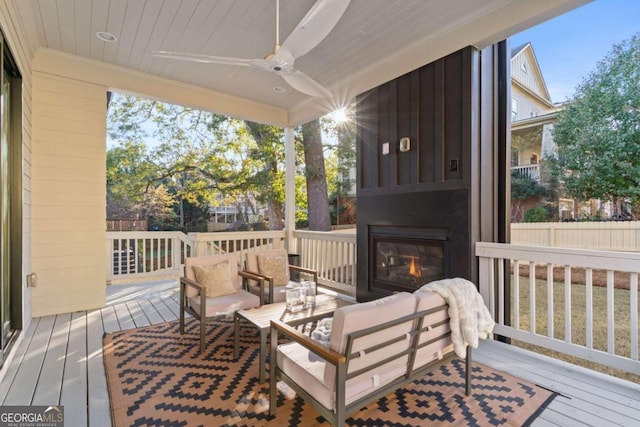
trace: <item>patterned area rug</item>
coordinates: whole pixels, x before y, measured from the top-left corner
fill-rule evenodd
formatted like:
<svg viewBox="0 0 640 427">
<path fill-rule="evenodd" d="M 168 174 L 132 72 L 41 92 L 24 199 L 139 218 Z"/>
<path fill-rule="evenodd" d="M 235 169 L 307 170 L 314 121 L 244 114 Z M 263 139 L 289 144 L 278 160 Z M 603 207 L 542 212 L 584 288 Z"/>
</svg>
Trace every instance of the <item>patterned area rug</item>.
<svg viewBox="0 0 640 427">
<path fill-rule="evenodd" d="M 259 339 L 255 329 L 243 326 L 240 358 L 233 362 L 233 321 L 219 321 L 208 324 L 207 350 L 203 356 L 199 354 L 198 326 L 196 322 L 187 322 L 187 334 L 180 336 L 177 322 L 106 334 L 103 339 L 104 361 L 109 389 L 113 426 L 120 426 L 300 426 L 329 425 L 311 406 L 294 396 L 285 397 L 279 392 L 277 417 L 268 416 L 268 383 L 258 384 Z M 434 372 L 362 409 L 346 421 L 349 426 L 425 426 L 458 425 L 481 426 L 498 425 L 521 426 L 529 424 L 556 395 L 552 392 L 477 363 L 473 364 L 473 396 L 464 396 L 464 362 L 456 359 Z"/>
</svg>

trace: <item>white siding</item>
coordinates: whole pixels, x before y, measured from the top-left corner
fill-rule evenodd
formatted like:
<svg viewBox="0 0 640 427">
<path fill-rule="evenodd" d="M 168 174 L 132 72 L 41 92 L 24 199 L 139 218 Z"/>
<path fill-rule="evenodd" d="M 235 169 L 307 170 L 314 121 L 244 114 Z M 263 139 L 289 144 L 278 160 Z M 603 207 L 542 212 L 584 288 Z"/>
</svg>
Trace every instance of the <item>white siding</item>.
<svg viewBox="0 0 640 427">
<path fill-rule="evenodd" d="M 105 273 L 106 269 L 104 251 L 106 235 L 105 185 L 106 89 L 102 86 L 53 75 L 40 71 L 33 71 L 33 163 L 32 256 L 33 268 L 39 275 L 39 285 L 33 291 L 33 316 L 39 316 L 102 307 L 105 303 Z"/>
</svg>

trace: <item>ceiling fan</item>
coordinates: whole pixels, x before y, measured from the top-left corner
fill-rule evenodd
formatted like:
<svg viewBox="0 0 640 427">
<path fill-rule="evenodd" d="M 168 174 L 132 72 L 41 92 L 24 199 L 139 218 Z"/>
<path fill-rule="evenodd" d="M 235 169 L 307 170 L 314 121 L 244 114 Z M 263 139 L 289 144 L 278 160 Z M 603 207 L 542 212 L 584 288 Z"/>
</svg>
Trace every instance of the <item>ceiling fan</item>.
<svg viewBox="0 0 640 427">
<path fill-rule="evenodd" d="M 198 62 L 251 67 L 278 74 L 292 87 L 302 93 L 316 97 L 329 97 L 330 93 L 327 89 L 305 74 L 293 67 L 295 60 L 304 55 L 317 46 L 333 29 L 349 5 L 350 0 L 318 0 L 281 45 L 279 34 L 279 0 L 276 0 L 276 37 L 274 50 L 263 59 L 250 59 L 214 56 L 203 54 L 163 51 L 153 51 L 155 56 L 173 59 Z"/>
</svg>

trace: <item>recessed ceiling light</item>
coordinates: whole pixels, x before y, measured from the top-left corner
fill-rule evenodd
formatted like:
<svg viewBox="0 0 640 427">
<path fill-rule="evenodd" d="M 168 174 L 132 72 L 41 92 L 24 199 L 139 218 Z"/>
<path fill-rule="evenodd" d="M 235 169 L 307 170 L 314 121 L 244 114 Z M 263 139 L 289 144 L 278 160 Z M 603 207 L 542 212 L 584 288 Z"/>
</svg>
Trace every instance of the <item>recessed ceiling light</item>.
<svg viewBox="0 0 640 427">
<path fill-rule="evenodd" d="M 100 31 L 96 33 L 96 37 L 105 42 L 110 43 L 114 43 L 118 40 L 116 36 L 111 33 L 107 32 Z"/>
<path fill-rule="evenodd" d="M 277 93 L 284 93 L 286 90 L 286 88 L 279 86 L 275 86 L 277 87 L 273 87 L 273 91 Z"/>
</svg>

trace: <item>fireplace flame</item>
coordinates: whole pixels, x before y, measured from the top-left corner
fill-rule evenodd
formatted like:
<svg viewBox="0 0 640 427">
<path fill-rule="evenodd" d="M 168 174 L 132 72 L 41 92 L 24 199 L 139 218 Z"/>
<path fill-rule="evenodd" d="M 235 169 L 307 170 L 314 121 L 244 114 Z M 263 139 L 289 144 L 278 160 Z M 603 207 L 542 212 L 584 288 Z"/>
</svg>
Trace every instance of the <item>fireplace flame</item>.
<svg viewBox="0 0 640 427">
<path fill-rule="evenodd" d="M 421 269 L 416 267 L 415 257 L 411 257 L 411 261 L 409 270 L 409 274 L 414 277 L 421 277 L 422 275 Z"/>
</svg>

